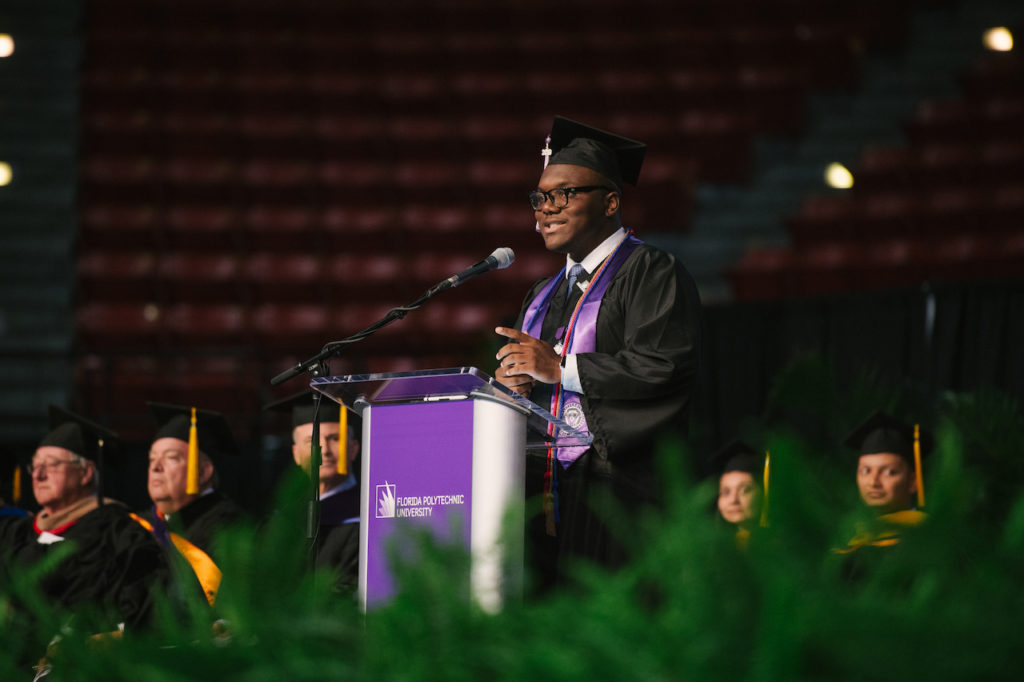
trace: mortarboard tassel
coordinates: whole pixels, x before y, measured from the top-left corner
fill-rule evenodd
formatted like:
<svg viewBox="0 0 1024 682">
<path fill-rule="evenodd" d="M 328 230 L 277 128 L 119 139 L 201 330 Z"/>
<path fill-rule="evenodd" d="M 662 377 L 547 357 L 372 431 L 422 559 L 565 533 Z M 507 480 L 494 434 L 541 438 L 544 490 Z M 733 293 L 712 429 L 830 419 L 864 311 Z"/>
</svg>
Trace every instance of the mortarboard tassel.
<svg viewBox="0 0 1024 682">
<path fill-rule="evenodd" d="M 543 169 L 547 168 L 549 164 L 549 161 L 553 151 L 550 147 L 551 136 L 550 134 L 546 136 L 544 148 L 541 151 L 541 155 L 543 159 Z M 535 231 L 539 233 L 540 232 L 539 221 L 535 224 Z"/>
<path fill-rule="evenodd" d="M 15 467 L 12 479 L 12 498 L 14 503 L 17 504 L 21 501 L 21 467 Z"/>
<path fill-rule="evenodd" d="M 768 527 L 768 521 L 769 492 L 770 480 L 770 451 L 766 450 L 765 455 L 763 475 L 763 489 L 764 491 L 760 524 L 763 527 Z"/>
<path fill-rule="evenodd" d="M 337 471 L 339 475 L 348 475 L 347 462 L 347 450 L 348 434 L 347 409 L 343 404 L 340 406 L 339 429 L 339 447 L 337 467 Z"/>
<path fill-rule="evenodd" d="M 920 429 L 919 424 L 915 424 L 914 431 L 914 454 L 918 509 L 925 507 L 925 498 L 923 478 L 920 438 Z"/>
<path fill-rule="evenodd" d="M 191 407 L 191 422 L 189 432 L 186 494 L 198 494 L 198 443 L 196 419 L 196 407 Z"/>
</svg>

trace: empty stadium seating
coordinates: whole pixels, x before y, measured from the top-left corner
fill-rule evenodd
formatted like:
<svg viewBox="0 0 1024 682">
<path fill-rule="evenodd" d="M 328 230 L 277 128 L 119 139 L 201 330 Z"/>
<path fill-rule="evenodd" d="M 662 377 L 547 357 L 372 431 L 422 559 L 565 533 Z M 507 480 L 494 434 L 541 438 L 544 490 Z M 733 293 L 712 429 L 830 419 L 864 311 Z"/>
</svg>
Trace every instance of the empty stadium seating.
<svg viewBox="0 0 1024 682">
<path fill-rule="evenodd" d="M 1016 54 L 991 53 L 977 60 L 962 78 L 963 97 L 922 102 L 905 124 L 909 143 L 901 147 L 874 147 L 864 150 L 854 171 L 856 181 L 852 190 L 806 199 L 787 224 L 793 245 L 782 258 L 777 250 L 748 253 L 729 273 L 737 299 L 795 295 L 810 295 L 888 287 L 912 287 L 928 280 L 960 280 L 1020 277 L 1024 264 L 1019 247 L 1024 231 L 1024 102 L 1019 86 L 1024 80 L 1024 62 Z"/>
<path fill-rule="evenodd" d="M 179 397 L 187 384 L 214 392 L 242 374 L 265 389 L 266 378 L 330 340 L 348 336 L 502 245 L 518 253 L 514 266 L 452 291 L 338 358 L 337 367 L 381 370 L 465 364 L 497 323 L 514 316 L 530 283 L 560 268 L 561 258 L 545 252 L 525 197 L 542 167 L 539 152 L 554 113 L 574 117 L 651 143 L 639 188 L 627 188 L 623 219 L 641 234 L 687 230 L 696 182 L 743 184 L 751 175 L 755 135 L 794 135 L 802 126 L 807 91 L 849 88 L 855 84 L 861 46 L 897 44 L 912 0 L 868 0 L 844 5 L 808 0 L 571 1 L 554 6 L 529 0 L 326 3 L 315 0 L 150 0 L 93 0 L 86 11 L 83 64 L 79 329 L 82 393 L 119 398 L 173 385 L 160 380 L 173 373 Z M 778 253 L 748 266 L 801 264 L 795 287 L 848 260 L 841 247 L 829 247 L 811 258 Z M 903 199 L 886 196 L 857 210 L 912 233 Z M 218 368 L 176 366 L 182 357 L 247 357 L 255 366 Z M 853 239 L 864 219 L 832 208 L 840 227 L 827 240 Z M 1010 192 L 989 219 L 1011 221 L 1020 198 Z M 813 210 L 800 212 L 808 235 L 823 231 Z M 1014 120 L 1015 113 L 988 108 L 989 120 Z M 757 292 L 785 294 L 789 286 L 757 286 Z M 571 16 L 572 31 L 558 24 Z"/>
</svg>

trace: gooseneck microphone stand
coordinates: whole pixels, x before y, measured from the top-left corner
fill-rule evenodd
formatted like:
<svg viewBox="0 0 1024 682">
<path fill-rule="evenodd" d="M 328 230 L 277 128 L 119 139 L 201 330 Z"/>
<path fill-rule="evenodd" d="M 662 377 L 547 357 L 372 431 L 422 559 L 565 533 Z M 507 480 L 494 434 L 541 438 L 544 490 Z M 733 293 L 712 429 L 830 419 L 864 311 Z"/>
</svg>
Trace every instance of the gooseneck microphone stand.
<svg viewBox="0 0 1024 682">
<path fill-rule="evenodd" d="M 339 354 L 347 346 L 367 338 L 380 329 L 396 320 L 404 318 L 406 314 L 421 307 L 425 302 L 437 294 L 453 286 L 452 280 L 445 280 L 429 290 L 422 296 L 408 305 L 391 309 L 381 319 L 359 332 L 342 340 L 327 343 L 318 354 L 275 376 L 270 382 L 272 386 L 276 386 L 304 372 L 308 373 L 311 379 L 330 375 L 327 359 Z M 315 571 L 317 556 L 317 536 L 319 531 L 320 509 L 320 477 L 319 470 L 322 460 L 319 417 L 322 394 L 318 391 L 314 391 L 314 416 L 311 447 L 310 468 L 311 491 L 306 510 L 306 537 L 309 542 L 310 562 Z M 340 438 L 347 438 L 347 434 L 339 434 Z"/>
<path fill-rule="evenodd" d="M 509 247 L 500 247 L 485 259 L 437 284 L 412 303 L 389 310 L 384 317 L 361 331 L 345 339 L 327 343 L 318 354 L 275 376 L 270 382 L 272 386 L 276 386 L 304 372 L 309 372 L 311 379 L 329 375 L 328 359 L 338 354 L 347 346 L 367 338 L 380 329 L 396 320 L 404 318 L 406 314 L 421 307 L 425 302 L 437 294 L 493 269 L 502 269 L 509 266 L 514 260 L 514 253 Z M 314 391 L 315 403 L 310 462 L 311 493 L 306 511 L 307 535 L 310 545 L 310 557 L 313 568 L 316 569 L 317 551 L 317 539 L 320 517 L 320 479 L 319 470 L 322 460 L 320 441 L 319 411 L 322 397 L 320 391 Z M 340 434 L 340 438 L 347 438 L 347 434 Z"/>
<path fill-rule="evenodd" d="M 419 308 L 428 300 L 442 291 L 455 287 L 472 278 L 494 269 L 502 269 L 507 267 L 515 260 L 514 252 L 509 247 L 500 247 L 485 259 L 457 274 L 444 280 L 433 287 L 417 300 L 405 306 L 393 308 L 381 319 L 360 332 L 340 341 L 331 342 L 325 345 L 320 353 L 306 361 L 300 363 L 273 378 L 270 385 L 275 386 L 299 374 L 324 363 L 327 359 L 339 353 L 345 346 L 365 339 L 381 328 L 398 319 L 402 319 L 409 312 Z"/>
<path fill-rule="evenodd" d="M 326 376 L 327 369 L 326 360 L 340 353 L 347 346 L 367 338 L 393 321 L 404 318 L 406 314 L 421 307 L 428 300 L 442 291 L 450 287 L 448 279 L 428 291 L 417 300 L 407 305 L 394 308 L 388 311 L 384 317 L 356 334 L 341 340 L 327 343 L 318 354 L 298 364 L 274 377 L 270 382 L 272 386 L 276 386 L 304 372 L 309 372 L 311 377 Z M 320 369 L 324 373 L 317 373 Z"/>
</svg>

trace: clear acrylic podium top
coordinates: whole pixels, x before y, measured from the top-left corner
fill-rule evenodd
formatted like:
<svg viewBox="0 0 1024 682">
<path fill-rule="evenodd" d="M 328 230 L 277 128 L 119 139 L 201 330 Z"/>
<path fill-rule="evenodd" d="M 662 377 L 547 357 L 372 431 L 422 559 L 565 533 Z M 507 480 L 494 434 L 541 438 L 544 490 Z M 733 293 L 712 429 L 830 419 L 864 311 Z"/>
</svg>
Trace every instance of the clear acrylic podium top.
<svg viewBox="0 0 1024 682">
<path fill-rule="evenodd" d="M 504 403 L 527 417 L 526 449 L 539 449 L 553 447 L 589 446 L 594 438 L 577 430 L 529 400 L 512 391 L 475 367 L 463 367 L 418 371 L 336 376 L 313 378 L 310 385 L 313 389 L 359 413 L 368 405 L 474 399 L 485 399 Z"/>
</svg>

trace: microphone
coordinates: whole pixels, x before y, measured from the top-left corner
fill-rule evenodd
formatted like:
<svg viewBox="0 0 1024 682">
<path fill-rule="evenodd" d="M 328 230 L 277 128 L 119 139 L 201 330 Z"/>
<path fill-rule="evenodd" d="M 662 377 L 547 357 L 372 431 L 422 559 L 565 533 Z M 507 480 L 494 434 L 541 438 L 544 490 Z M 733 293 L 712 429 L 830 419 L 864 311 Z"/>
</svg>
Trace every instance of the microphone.
<svg viewBox="0 0 1024 682">
<path fill-rule="evenodd" d="M 430 290 L 429 295 L 433 295 L 444 290 L 455 287 L 472 278 L 491 270 L 507 268 L 515 259 L 515 255 L 512 249 L 508 247 L 499 247 L 485 259 L 441 282 Z"/>
<path fill-rule="evenodd" d="M 363 340 L 384 326 L 398 319 L 402 319 L 408 312 L 420 308 L 427 300 L 441 291 L 454 287 L 476 276 L 494 269 L 504 269 L 514 261 L 515 256 L 513 250 L 507 247 L 499 247 L 490 256 L 459 273 L 439 283 L 420 298 L 409 305 L 391 309 L 384 318 L 356 334 L 341 341 L 328 343 L 318 355 L 304 362 L 298 364 L 274 377 L 270 383 L 275 386 L 294 377 L 335 354 L 343 347 L 355 342 Z"/>
</svg>

